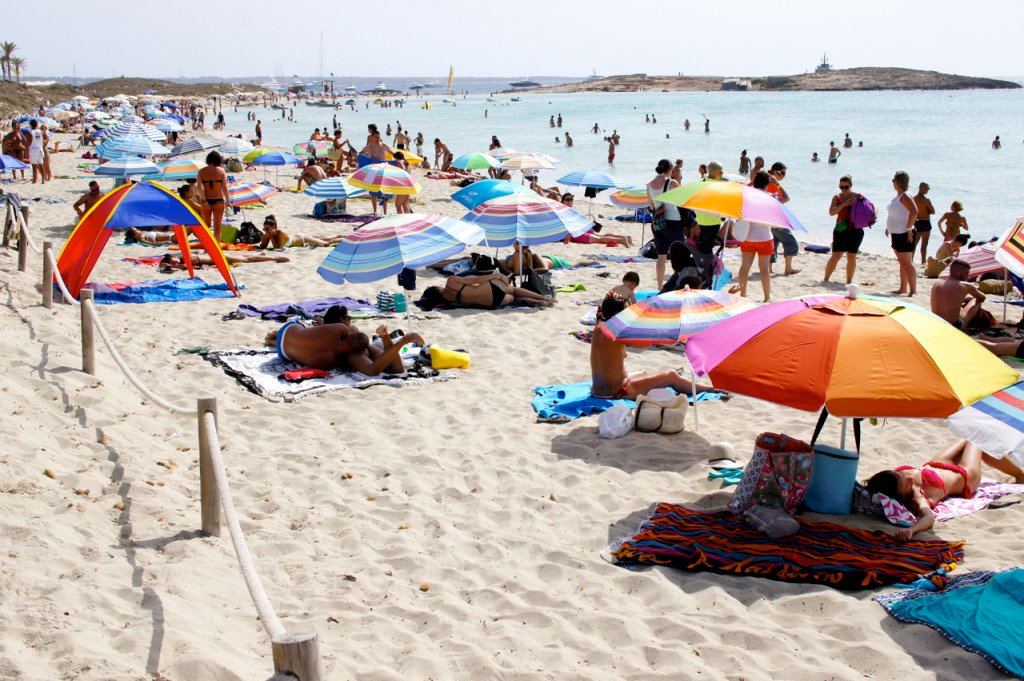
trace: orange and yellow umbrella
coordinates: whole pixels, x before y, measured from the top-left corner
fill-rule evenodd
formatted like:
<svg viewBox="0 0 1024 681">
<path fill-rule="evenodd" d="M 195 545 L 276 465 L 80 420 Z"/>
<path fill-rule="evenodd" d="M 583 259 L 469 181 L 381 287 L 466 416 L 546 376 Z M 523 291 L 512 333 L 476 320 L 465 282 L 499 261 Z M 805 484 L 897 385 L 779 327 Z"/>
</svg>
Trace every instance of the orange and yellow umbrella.
<svg viewBox="0 0 1024 681">
<path fill-rule="evenodd" d="M 767 305 L 726 320 L 690 338 L 685 352 L 697 375 L 709 375 L 716 387 L 811 412 L 826 407 L 830 414 L 841 417 L 947 417 L 963 407 L 1019 381 L 1018 373 L 943 319 L 915 305 L 879 296 L 810 296 Z"/>
</svg>

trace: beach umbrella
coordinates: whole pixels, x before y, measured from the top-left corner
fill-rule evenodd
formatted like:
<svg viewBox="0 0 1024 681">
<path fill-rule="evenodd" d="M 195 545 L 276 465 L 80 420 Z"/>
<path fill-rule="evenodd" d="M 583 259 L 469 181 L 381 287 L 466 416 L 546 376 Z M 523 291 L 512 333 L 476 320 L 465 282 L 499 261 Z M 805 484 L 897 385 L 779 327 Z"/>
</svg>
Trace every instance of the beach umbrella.
<svg viewBox="0 0 1024 681">
<path fill-rule="evenodd" d="M 239 182 L 228 185 L 228 190 L 232 205 L 240 207 L 254 203 L 264 202 L 266 198 L 275 194 L 280 190 L 275 186 L 265 183 L 243 183 Z"/>
<path fill-rule="evenodd" d="M 58 122 L 52 118 L 45 116 L 32 116 L 24 115 L 18 118 L 18 122 L 27 125 L 30 121 L 35 120 L 40 125 L 45 125 L 51 128 L 60 126 Z"/>
<path fill-rule="evenodd" d="M 501 161 L 505 160 L 519 154 L 524 153 L 514 149 L 504 148 L 498 148 L 487 151 L 486 154 Z"/>
<path fill-rule="evenodd" d="M 682 206 L 697 211 L 725 218 L 741 219 L 758 224 L 804 232 L 808 231 L 791 212 L 771 194 L 747 185 L 731 182 L 707 181 L 687 184 L 668 191 L 656 197 L 658 201 Z"/>
<path fill-rule="evenodd" d="M 88 97 L 83 95 L 79 95 L 71 98 L 73 99 L 71 100 L 81 102 L 85 102 L 90 101 Z"/>
<path fill-rule="evenodd" d="M 161 156 L 169 154 L 170 150 L 165 147 L 142 136 L 121 136 L 117 137 L 110 137 L 97 147 L 97 152 L 101 157 L 111 159 L 127 154 L 132 154 L 140 156 Z"/>
<path fill-rule="evenodd" d="M 368 164 L 360 168 L 349 177 L 349 183 L 355 187 L 385 194 L 404 195 L 409 195 L 419 192 L 421 187 L 407 171 L 386 163 Z"/>
<path fill-rule="evenodd" d="M 150 122 L 150 124 L 158 130 L 165 133 L 172 132 L 181 132 L 185 129 L 181 124 L 169 119 L 158 119 Z"/>
<path fill-rule="evenodd" d="M 225 153 L 230 154 L 247 153 L 255 150 L 255 147 L 245 140 L 234 137 L 229 137 L 221 142 L 219 146 L 220 150 Z"/>
<path fill-rule="evenodd" d="M 162 163 L 158 166 L 162 171 L 158 174 L 145 176 L 143 179 L 150 180 L 171 180 L 186 179 L 195 177 L 203 165 L 192 159 L 176 159 Z"/>
<path fill-rule="evenodd" d="M 386 217 L 369 224 L 349 235 L 335 247 L 317 270 L 318 274 L 327 281 L 336 284 L 373 282 L 395 275 L 405 268 L 414 269 L 427 266 L 460 253 L 466 246 L 479 244 L 485 236 L 479 227 L 438 214 L 399 214 Z"/>
<path fill-rule="evenodd" d="M 1018 382 L 984 398 L 957 412 L 948 418 L 947 425 L 952 433 L 971 442 L 991 456 L 999 458 L 1009 456 L 1018 466 L 1024 466 L 1024 382 Z"/>
<path fill-rule="evenodd" d="M 971 279 L 993 272 L 1001 272 L 1005 269 L 1003 264 L 996 259 L 997 242 L 990 242 L 960 251 L 958 258 L 967 262 L 970 266 L 969 275 Z M 939 276 L 939 278 L 946 278 L 950 276 L 948 266 Z"/>
<path fill-rule="evenodd" d="M 171 151 L 171 155 L 175 156 L 201 152 L 219 147 L 219 142 L 211 139 L 203 138 L 191 138 L 173 147 Z"/>
<path fill-rule="evenodd" d="M 101 111 L 91 111 L 86 113 L 84 117 L 85 119 L 90 121 L 95 120 L 106 120 L 110 118 L 109 114 Z"/>
<path fill-rule="evenodd" d="M 145 122 L 143 118 L 136 115 L 132 113 L 125 113 L 122 117 L 122 121 L 128 123 L 132 123 L 141 124 Z"/>
<path fill-rule="evenodd" d="M 308 141 L 297 143 L 293 146 L 293 152 L 298 155 L 325 157 L 328 152 L 329 143 L 322 140 L 308 140 Z"/>
<path fill-rule="evenodd" d="M 246 163 L 251 163 L 257 158 L 262 155 L 271 153 L 275 150 L 268 148 L 257 148 L 245 154 L 242 160 Z"/>
<path fill-rule="evenodd" d="M 648 207 L 647 189 L 646 185 L 637 185 L 623 188 L 610 195 L 609 199 L 612 204 L 619 207 L 636 209 Z"/>
<path fill-rule="evenodd" d="M 556 181 L 560 184 L 574 186 L 589 187 L 597 189 L 605 189 L 625 187 L 626 185 L 617 179 L 605 173 L 598 171 L 576 171 L 561 177 Z"/>
<path fill-rule="evenodd" d="M 21 161 L 9 155 L 4 154 L 0 154 L 0 172 L 11 170 L 24 170 L 29 168 L 29 166 Z"/>
<path fill-rule="evenodd" d="M 533 170 L 554 169 L 555 166 L 553 162 L 538 154 L 528 153 L 521 153 L 510 157 L 501 162 L 501 168 L 511 170 L 515 170 L 526 171 Z"/>
<path fill-rule="evenodd" d="M 296 156 L 283 152 L 272 150 L 260 155 L 251 161 L 254 165 L 271 166 L 278 166 L 295 165 L 301 162 Z"/>
<path fill-rule="evenodd" d="M 366 190 L 360 189 L 352 186 L 343 178 L 338 177 L 322 179 L 307 187 L 304 193 L 311 196 L 319 198 L 325 198 L 346 199 L 355 196 L 366 194 Z"/>
<path fill-rule="evenodd" d="M 477 181 L 461 189 L 452 195 L 452 199 L 471 210 L 480 204 L 500 196 L 505 196 L 513 194 L 522 194 L 532 196 L 539 196 L 536 192 L 522 185 L 517 185 L 506 180 L 489 179 Z"/>
<path fill-rule="evenodd" d="M 511 194 L 500 196 L 479 204 L 464 216 L 463 220 L 481 227 L 485 231 L 487 244 L 493 247 L 506 247 L 518 242 L 527 246 L 558 241 L 568 235 L 578 236 L 592 229 L 593 222 L 575 210 L 555 201 L 535 195 L 521 194 Z"/>
<path fill-rule="evenodd" d="M 411 166 L 418 166 L 422 164 L 424 160 L 424 158 L 414 153 L 407 149 L 395 149 L 395 153 L 401 152 L 406 162 Z M 390 161 L 394 161 L 395 159 L 394 154 L 390 151 L 385 151 L 385 160 Z"/>
<path fill-rule="evenodd" d="M 94 175 L 122 178 L 139 175 L 149 175 L 159 173 L 160 169 L 157 165 L 145 159 L 135 156 L 127 155 L 96 167 L 94 171 Z"/>
<path fill-rule="evenodd" d="M 138 122 L 123 120 L 110 128 L 111 136 L 116 137 L 128 136 L 132 135 L 137 136 L 143 136 L 155 142 L 161 142 L 165 140 L 166 136 L 162 133 L 151 126 L 143 125 L 140 118 Z"/>
<path fill-rule="evenodd" d="M 481 169 L 487 169 L 500 166 L 500 162 L 497 158 L 485 153 L 474 152 L 462 155 L 452 161 L 451 166 L 457 168 L 466 170 Z"/>
<path fill-rule="evenodd" d="M 933 313 L 906 302 L 868 295 L 857 296 L 853 286 L 847 296 L 829 295 L 809 296 L 766 305 L 726 320 L 688 339 L 686 354 L 697 375 L 709 375 L 716 387 L 806 411 L 826 410 L 838 417 L 917 417 L 946 418 L 963 407 L 1018 381 L 1018 374 L 979 344 Z"/>
</svg>

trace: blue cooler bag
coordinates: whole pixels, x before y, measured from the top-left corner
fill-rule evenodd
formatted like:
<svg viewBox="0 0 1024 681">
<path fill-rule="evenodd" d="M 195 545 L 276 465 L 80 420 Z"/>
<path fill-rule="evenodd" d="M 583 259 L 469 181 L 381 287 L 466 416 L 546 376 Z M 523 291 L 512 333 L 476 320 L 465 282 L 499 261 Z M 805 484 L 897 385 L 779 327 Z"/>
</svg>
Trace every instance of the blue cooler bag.
<svg viewBox="0 0 1024 681">
<path fill-rule="evenodd" d="M 812 475 L 803 502 L 803 509 L 814 512 L 838 515 L 849 515 L 852 509 L 854 488 L 856 483 L 859 454 L 835 447 L 815 444 L 829 414 L 826 408 L 822 410 L 811 441 L 814 452 Z M 860 418 L 853 418 L 853 430 L 858 452 L 860 448 Z"/>
</svg>

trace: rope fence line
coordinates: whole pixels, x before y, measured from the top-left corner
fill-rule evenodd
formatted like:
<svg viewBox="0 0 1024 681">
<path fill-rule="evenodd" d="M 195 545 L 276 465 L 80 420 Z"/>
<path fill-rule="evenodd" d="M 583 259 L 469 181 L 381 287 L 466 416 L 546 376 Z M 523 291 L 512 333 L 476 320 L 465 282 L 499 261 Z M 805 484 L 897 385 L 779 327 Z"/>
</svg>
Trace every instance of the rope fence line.
<svg viewBox="0 0 1024 681">
<path fill-rule="evenodd" d="M 51 242 L 45 242 L 43 252 L 43 305 L 48 308 L 52 305 L 52 286 L 56 283 L 65 300 L 79 307 L 82 331 L 83 372 L 95 374 L 93 331 L 98 331 L 100 337 L 115 363 L 129 381 L 148 399 L 171 412 L 198 416 L 198 429 L 200 456 L 200 494 L 203 531 L 214 536 L 220 536 L 220 512 L 223 514 L 242 575 L 258 615 L 271 641 L 275 675 L 272 679 L 291 678 L 301 681 L 322 681 L 325 677 L 316 633 L 311 631 L 289 632 L 275 612 L 258 574 L 243 531 L 240 524 L 228 481 L 218 433 L 216 402 L 214 398 L 199 398 L 195 408 L 177 405 L 161 397 L 147 387 L 127 365 L 102 323 L 93 300 L 93 290 L 82 290 L 80 302 L 72 296 L 61 276 Z M 26 227 L 22 222 L 21 229 L 25 244 L 40 252 L 32 243 Z M 27 253 L 19 242 L 20 253 Z"/>
</svg>

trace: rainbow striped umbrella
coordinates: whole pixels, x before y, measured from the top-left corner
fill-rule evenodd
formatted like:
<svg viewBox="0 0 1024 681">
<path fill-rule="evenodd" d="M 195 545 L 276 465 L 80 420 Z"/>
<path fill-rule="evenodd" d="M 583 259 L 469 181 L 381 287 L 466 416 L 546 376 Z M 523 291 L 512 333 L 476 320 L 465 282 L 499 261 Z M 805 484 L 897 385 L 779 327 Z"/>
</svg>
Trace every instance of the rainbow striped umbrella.
<svg viewBox="0 0 1024 681">
<path fill-rule="evenodd" d="M 327 257 L 317 271 L 322 278 L 333 284 L 374 282 L 396 274 L 405 268 L 414 269 L 432 264 L 461 252 L 466 246 L 480 243 L 485 236 L 479 227 L 438 214 L 399 214 L 380 219 L 347 236 Z"/>
<path fill-rule="evenodd" d="M 377 163 L 361 167 L 349 177 L 349 184 L 355 187 L 385 194 L 409 195 L 419 192 L 421 187 L 409 173 L 402 169 L 386 163 Z"/>
<path fill-rule="evenodd" d="M 771 194 L 744 184 L 718 181 L 700 181 L 681 186 L 657 196 L 658 201 L 682 206 L 697 211 L 721 217 L 746 220 L 753 223 L 803 232 L 808 231 L 791 212 Z"/>
<path fill-rule="evenodd" d="M 279 189 L 269 184 L 234 183 L 228 186 L 228 191 L 231 198 L 231 204 L 239 207 L 254 203 L 263 202 L 267 198 L 277 193 Z"/>
<path fill-rule="evenodd" d="M 161 169 L 161 173 L 146 176 L 142 179 L 151 180 L 169 180 L 184 179 L 196 177 L 197 173 L 202 169 L 203 165 L 192 159 L 175 159 L 158 165 Z"/>
<path fill-rule="evenodd" d="M 303 193 L 319 198 L 342 198 L 346 199 L 352 197 L 366 194 L 365 190 L 353 187 L 343 178 L 337 177 L 320 180 L 309 186 Z"/>
<path fill-rule="evenodd" d="M 308 140 L 308 141 L 297 143 L 293 146 L 293 152 L 297 155 L 301 155 L 305 156 L 314 155 L 318 157 L 325 157 L 328 152 L 329 143 L 321 140 Z"/>
<path fill-rule="evenodd" d="M 750 300 L 718 291 L 685 289 L 656 295 L 636 303 L 603 324 L 601 328 L 609 338 L 631 345 L 673 344 L 687 340 L 690 336 L 705 330 L 719 322 L 756 307 Z"/>
<path fill-rule="evenodd" d="M 647 189 L 645 185 L 638 185 L 625 188 L 615 192 L 610 195 L 609 199 L 612 204 L 621 207 L 634 209 L 648 207 Z"/>
<path fill-rule="evenodd" d="M 950 416 L 947 421 L 947 426 L 954 435 L 968 440 L 990 455 L 995 457 L 1008 456 L 1019 465 L 1024 465 L 1024 382 L 1019 382 L 978 401 Z"/>
<path fill-rule="evenodd" d="M 478 205 L 462 219 L 467 222 L 478 225 L 483 228 L 489 247 L 505 247 L 517 242 L 527 245 L 547 243 L 560 240 L 568 234 L 578 236 L 592 229 L 593 222 L 575 210 L 555 201 L 535 195 L 511 194 L 494 198 Z"/>
</svg>

